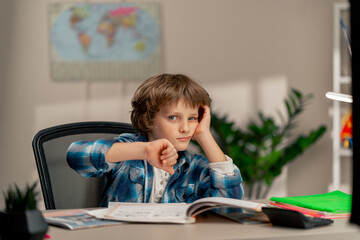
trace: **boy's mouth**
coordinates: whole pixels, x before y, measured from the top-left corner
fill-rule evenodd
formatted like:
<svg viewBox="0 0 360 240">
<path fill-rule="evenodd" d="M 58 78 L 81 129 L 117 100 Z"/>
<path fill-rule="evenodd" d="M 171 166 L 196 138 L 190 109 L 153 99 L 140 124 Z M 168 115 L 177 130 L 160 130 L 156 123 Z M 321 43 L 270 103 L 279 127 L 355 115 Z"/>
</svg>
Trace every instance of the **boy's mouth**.
<svg viewBox="0 0 360 240">
<path fill-rule="evenodd" d="M 186 142 L 190 140 L 192 138 L 190 137 L 181 137 L 176 139 L 179 141 Z"/>
</svg>

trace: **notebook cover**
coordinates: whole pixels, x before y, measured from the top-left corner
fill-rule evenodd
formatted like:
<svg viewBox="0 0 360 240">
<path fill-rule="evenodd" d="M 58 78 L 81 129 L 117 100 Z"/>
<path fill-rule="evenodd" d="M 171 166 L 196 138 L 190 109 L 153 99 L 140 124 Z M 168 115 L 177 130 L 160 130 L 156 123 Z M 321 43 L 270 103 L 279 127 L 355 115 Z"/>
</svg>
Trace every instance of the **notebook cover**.
<svg viewBox="0 0 360 240">
<path fill-rule="evenodd" d="M 304 196 L 284 197 L 271 197 L 270 200 L 275 202 L 282 203 L 290 204 L 296 206 L 317 210 L 335 213 L 347 213 L 351 212 L 351 195 L 350 195 L 337 190 L 335 191 L 323 194 L 309 195 Z"/>
</svg>

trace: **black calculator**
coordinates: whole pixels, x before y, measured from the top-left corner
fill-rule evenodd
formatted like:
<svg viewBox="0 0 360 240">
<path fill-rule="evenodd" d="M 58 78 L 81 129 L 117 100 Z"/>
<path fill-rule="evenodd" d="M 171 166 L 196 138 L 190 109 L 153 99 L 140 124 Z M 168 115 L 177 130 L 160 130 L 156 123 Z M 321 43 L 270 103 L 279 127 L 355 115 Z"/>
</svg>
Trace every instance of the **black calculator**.
<svg viewBox="0 0 360 240">
<path fill-rule="evenodd" d="M 300 212 L 293 210 L 271 207 L 262 207 L 262 211 L 267 215 L 270 221 L 273 225 L 278 226 L 298 228 L 308 229 L 316 226 L 320 226 L 327 225 L 333 223 L 333 221 L 334 220 L 321 218 L 313 217 L 306 216 Z"/>
</svg>

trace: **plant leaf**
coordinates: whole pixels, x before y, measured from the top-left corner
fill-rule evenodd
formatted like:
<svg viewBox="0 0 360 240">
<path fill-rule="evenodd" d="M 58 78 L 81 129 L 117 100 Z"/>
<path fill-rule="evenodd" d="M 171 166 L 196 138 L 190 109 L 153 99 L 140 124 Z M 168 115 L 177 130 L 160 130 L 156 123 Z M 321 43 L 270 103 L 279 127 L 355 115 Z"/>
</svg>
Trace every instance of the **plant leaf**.
<svg viewBox="0 0 360 240">
<path fill-rule="evenodd" d="M 10 185 L 7 191 L 8 192 L 3 192 L 4 198 L 5 198 L 6 210 L 7 211 L 22 212 L 28 210 L 36 209 L 36 196 L 39 194 L 35 190 L 37 183 L 36 181 L 31 187 L 27 185 L 24 191 L 21 191 L 19 187 L 15 184 L 14 185 L 15 189 Z"/>
<path fill-rule="evenodd" d="M 292 113 L 291 108 L 289 104 L 288 100 L 285 99 L 284 101 L 287 109 L 288 117 L 291 118 L 292 117 Z"/>
<path fill-rule="evenodd" d="M 284 165 L 300 156 L 303 152 L 317 141 L 326 132 L 326 126 L 321 126 L 304 136 L 300 135 L 294 141 L 290 142 L 285 141 L 290 134 L 292 129 L 296 127 L 296 117 L 303 112 L 306 105 L 313 96 L 312 94 L 303 95 L 299 90 L 292 89 L 284 101 L 286 109 L 286 114 L 282 114 L 278 109 L 277 113 L 281 120 L 280 124 L 276 123 L 273 118 L 265 115 L 260 111 L 258 114 L 258 119 L 250 120 L 246 126 L 245 130 L 240 129 L 233 121 L 229 121 L 226 115 L 222 117 L 212 111 L 211 128 L 219 137 L 221 144 L 218 143 L 223 152 L 231 157 L 235 165 L 239 167 L 244 182 L 248 189 L 254 189 L 253 187 L 256 182 L 263 181 L 270 186 L 274 178 L 280 174 Z M 287 113 L 288 118 L 285 118 Z"/>
</svg>

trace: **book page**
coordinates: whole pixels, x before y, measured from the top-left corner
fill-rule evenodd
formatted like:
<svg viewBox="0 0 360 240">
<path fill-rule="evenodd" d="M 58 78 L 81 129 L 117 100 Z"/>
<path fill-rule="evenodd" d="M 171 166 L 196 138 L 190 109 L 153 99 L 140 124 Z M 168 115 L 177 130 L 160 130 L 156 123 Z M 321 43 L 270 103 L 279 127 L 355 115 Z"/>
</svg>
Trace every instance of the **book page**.
<svg viewBox="0 0 360 240">
<path fill-rule="evenodd" d="M 124 221 L 149 222 L 162 222 L 185 223 L 190 223 L 195 221 L 195 218 L 187 217 L 186 214 L 187 204 L 183 203 L 154 204 L 125 203 L 117 204 L 112 208 L 110 208 L 107 212 L 103 214 L 103 218 Z"/>
</svg>

